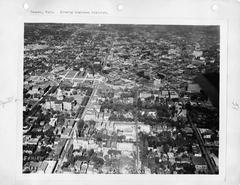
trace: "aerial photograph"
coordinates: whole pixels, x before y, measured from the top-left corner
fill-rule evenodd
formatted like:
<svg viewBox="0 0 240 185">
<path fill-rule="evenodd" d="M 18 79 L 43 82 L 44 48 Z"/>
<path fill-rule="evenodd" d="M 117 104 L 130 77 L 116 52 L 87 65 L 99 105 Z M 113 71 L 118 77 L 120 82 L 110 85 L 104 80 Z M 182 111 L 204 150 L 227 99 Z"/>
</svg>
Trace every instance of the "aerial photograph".
<svg viewBox="0 0 240 185">
<path fill-rule="evenodd" d="M 22 154 L 22 173 L 49 174 L 193 174 L 219 174 L 219 80 L 220 58 L 220 26 L 202 25 L 155 25 L 133 24 L 81 24 L 59 23 L 24 23 L 23 92 Z"/>
</svg>

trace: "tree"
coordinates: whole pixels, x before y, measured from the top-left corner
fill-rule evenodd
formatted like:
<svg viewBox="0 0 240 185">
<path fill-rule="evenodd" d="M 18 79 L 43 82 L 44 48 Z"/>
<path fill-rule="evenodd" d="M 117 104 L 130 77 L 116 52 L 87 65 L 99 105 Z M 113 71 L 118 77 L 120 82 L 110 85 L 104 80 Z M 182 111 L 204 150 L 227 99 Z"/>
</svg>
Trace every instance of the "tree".
<svg viewBox="0 0 240 185">
<path fill-rule="evenodd" d="M 185 106 L 188 111 L 191 111 L 192 110 L 192 106 L 191 106 L 190 102 L 187 102 L 185 105 Z"/>
<path fill-rule="evenodd" d="M 118 136 L 117 140 L 118 138 L 118 141 L 123 141 L 127 138 L 126 137 L 125 135 L 120 135 L 122 136 Z"/>
<path fill-rule="evenodd" d="M 54 136 L 53 130 L 54 132 L 54 127 L 49 128 L 45 133 L 44 133 L 46 137 L 50 137 Z"/>
<path fill-rule="evenodd" d="M 74 165 L 75 160 L 74 162 L 74 156 L 75 155 L 71 154 L 68 160 L 68 162 L 72 165 Z"/>
<path fill-rule="evenodd" d="M 96 124 L 97 123 L 93 120 L 90 120 L 89 123 L 90 126 L 94 127 Z"/>
<path fill-rule="evenodd" d="M 91 157 L 93 156 L 94 152 L 93 148 L 92 150 L 91 148 L 88 152 L 88 156 Z"/>
<path fill-rule="evenodd" d="M 177 153 L 181 153 L 185 151 L 183 147 L 179 147 L 177 151 Z"/>
<path fill-rule="evenodd" d="M 94 162 L 94 166 L 97 170 L 98 168 L 99 170 L 100 166 L 101 168 L 104 163 L 104 160 L 103 159 L 98 157 L 95 157 L 91 160 Z"/>
<path fill-rule="evenodd" d="M 62 168 L 67 168 L 70 164 L 70 162 L 66 161 L 68 162 L 64 161 L 66 162 L 63 162 L 63 164 L 61 168 L 64 169 Z"/>
<path fill-rule="evenodd" d="M 142 107 L 142 102 L 140 98 L 138 98 L 137 103 L 137 107 Z"/>
<path fill-rule="evenodd" d="M 86 161 L 87 161 L 87 157 L 85 156 L 76 155 L 74 158 L 74 162 L 79 161 L 83 161 L 81 162 Z"/>
<path fill-rule="evenodd" d="M 184 173 L 187 174 L 194 174 L 196 169 L 194 165 L 192 164 L 185 164 L 184 167 Z"/>
<path fill-rule="evenodd" d="M 170 152 L 169 151 L 169 145 L 168 144 L 164 144 L 163 147 L 163 151 L 166 153 Z"/>
</svg>

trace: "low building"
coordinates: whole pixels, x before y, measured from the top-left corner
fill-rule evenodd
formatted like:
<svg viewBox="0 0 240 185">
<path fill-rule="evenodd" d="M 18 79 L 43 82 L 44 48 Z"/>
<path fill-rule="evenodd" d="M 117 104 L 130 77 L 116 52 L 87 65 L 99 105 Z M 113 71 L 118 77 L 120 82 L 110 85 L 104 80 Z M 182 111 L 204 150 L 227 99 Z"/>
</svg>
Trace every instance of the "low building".
<svg viewBox="0 0 240 185">
<path fill-rule="evenodd" d="M 157 112 L 155 111 L 149 111 L 147 114 L 147 116 L 149 116 L 153 118 L 156 118 L 157 116 Z"/>
<path fill-rule="evenodd" d="M 193 129 L 189 127 L 185 127 L 185 128 L 180 129 L 188 135 L 188 136 L 192 136 L 194 132 L 193 133 Z"/>
<path fill-rule="evenodd" d="M 95 120 L 96 118 L 96 114 L 94 110 L 88 110 L 85 115 L 84 117 L 84 121 L 86 121 Z"/>
<path fill-rule="evenodd" d="M 55 106 L 53 108 L 54 111 L 62 111 L 63 109 L 62 100 L 59 100 L 55 101 Z"/>
<path fill-rule="evenodd" d="M 188 86 L 187 91 L 191 93 L 199 93 L 201 89 L 201 88 L 198 84 L 194 83 L 196 84 L 188 84 Z"/>
<path fill-rule="evenodd" d="M 162 87 L 163 86 L 161 80 L 162 79 L 155 79 L 154 82 L 154 86 L 158 88 Z"/>
<path fill-rule="evenodd" d="M 28 145 L 26 144 L 31 145 L 37 145 L 40 138 L 40 136 L 39 136 L 35 138 L 29 138 L 29 139 L 24 141 L 23 145 Z"/>
<path fill-rule="evenodd" d="M 31 161 L 29 164 L 29 168 L 31 171 L 32 172 L 36 173 L 38 169 L 41 164 L 42 163 L 36 162 Z"/>
<path fill-rule="evenodd" d="M 123 143 L 118 142 L 117 145 L 117 150 L 122 151 L 126 151 L 131 152 L 136 151 L 136 146 L 132 143 L 123 142 Z"/>
<path fill-rule="evenodd" d="M 207 170 L 207 164 L 204 158 L 203 157 L 199 157 L 193 156 L 192 161 L 195 166 L 196 170 L 196 173 L 202 172 L 206 172 Z"/>
<path fill-rule="evenodd" d="M 152 94 L 148 92 L 141 92 L 139 96 L 139 97 L 142 101 L 144 99 L 152 96 Z"/>
<path fill-rule="evenodd" d="M 50 101 L 46 101 L 43 105 L 44 108 L 46 109 L 50 109 L 51 107 L 51 102 Z"/>
<path fill-rule="evenodd" d="M 136 139 L 136 132 L 135 123 L 133 122 L 114 122 L 114 129 L 115 131 L 122 132 L 122 136 L 123 134 L 126 138 L 126 140 L 131 140 L 135 141 Z"/>
<path fill-rule="evenodd" d="M 63 101 L 63 109 L 68 110 L 72 110 L 73 104 L 72 106 L 72 102 L 75 100 L 72 98 L 65 98 Z"/>
<path fill-rule="evenodd" d="M 64 110 L 68 110 L 68 111 L 72 110 L 72 103 L 70 102 L 65 102 L 64 100 L 63 104 L 63 108 Z"/>
<path fill-rule="evenodd" d="M 57 119 L 58 118 L 51 118 L 49 124 L 50 125 L 53 127 L 56 125 Z"/>
<path fill-rule="evenodd" d="M 93 149 L 96 151 L 100 148 L 99 147 L 97 143 L 93 140 L 80 139 L 76 139 L 74 140 L 73 141 L 73 149 L 79 149 L 81 147 L 88 150 Z"/>
<path fill-rule="evenodd" d="M 151 131 L 151 126 L 149 125 L 147 125 L 143 123 L 138 123 L 138 127 L 139 131 L 147 133 L 150 133 Z"/>
<path fill-rule="evenodd" d="M 61 138 L 69 138 L 70 136 L 71 130 L 73 129 L 69 128 L 65 128 L 62 134 L 61 133 Z"/>
<path fill-rule="evenodd" d="M 68 122 L 67 127 L 69 128 L 73 128 L 75 121 L 73 119 L 69 119 L 68 121 L 67 119 L 67 124 Z"/>
</svg>

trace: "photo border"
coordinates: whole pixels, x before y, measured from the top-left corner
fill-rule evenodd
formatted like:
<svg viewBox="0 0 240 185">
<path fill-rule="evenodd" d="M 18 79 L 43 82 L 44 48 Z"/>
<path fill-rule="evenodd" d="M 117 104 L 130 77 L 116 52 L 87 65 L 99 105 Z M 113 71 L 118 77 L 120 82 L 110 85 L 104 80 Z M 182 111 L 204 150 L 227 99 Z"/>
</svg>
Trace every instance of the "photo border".
<svg viewBox="0 0 240 185">
<path fill-rule="evenodd" d="M 137 17 L 86 17 L 57 18 L 50 16 L 39 17 L 33 16 L 29 16 L 27 17 L 23 17 L 18 21 L 19 27 L 21 30 L 19 37 L 21 40 L 19 47 L 19 57 L 21 62 L 18 65 L 18 78 L 18 90 L 18 98 L 22 101 L 18 102 L 17 113 L 17 139 L 16 143 L 17 149 L 16 155 L 17 161 L 16 182 L 24 182 L 24 184 L 31 184 L 37 180 L 43 182 L 52 182 L 56 181 L 61 182 L 69 182 L 76 183 L 80 181 L 84 184 L 93 184 L 97 182 L 100 184 L 108 184 L 112 183 L 117 184 L 127 183 L 148 184 L 150 183 L 155 184 L 168 182 L 172 183 L 176 182 L 195 183 L 201 180 L 202 184 L 220 182 L 218 183 L 226 182 L 226 148 L 227 140 L 226 136 L 227 130 L 227 87 L 228 55 L 228 20 L 204 19 L 172 19 Z M 187 25 L 214 26 L 212 25 L 220 26 L 220 86 L 219 93 L 220 93 L 219 108 L 219 174 L 205 175 L 199 175 L 195 174 L 189 175 L 185 174 L 177 175 L 169 174 L 159 175 L 149 174 L 117 175 L 99 174 L 101 175 L 94 174 L 94 179 L 92 175 L 76 174 L 22 174 L 22 130 L 23 122 L 18 120 L 23 120 L 22 113 L 23 109 L 22 105 L 23 101 L 23 58 L 24 44 L 23 46 L 24 23 L 68 23 L 91 24 L 125 24 L 158 25 Z"/>
</svg>

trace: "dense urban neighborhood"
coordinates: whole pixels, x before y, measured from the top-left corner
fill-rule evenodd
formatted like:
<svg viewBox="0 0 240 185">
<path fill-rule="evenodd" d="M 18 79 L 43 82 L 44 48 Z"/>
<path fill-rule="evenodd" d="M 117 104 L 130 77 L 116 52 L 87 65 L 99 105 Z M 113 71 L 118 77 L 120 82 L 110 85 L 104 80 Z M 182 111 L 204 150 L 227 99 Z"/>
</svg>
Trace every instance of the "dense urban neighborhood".
<svg viewBox="0 0 240 185">
<path fill-rule="evenodd" d="M 79 24 L 25 23 L 24 30 L 24 76 L 23 99 L 23 151 L 22 173 L 95 174 L 219 174 L 219 71 L 220 60 L 219 41 L 219 26 L 147 25 Z"/>
</svg>

